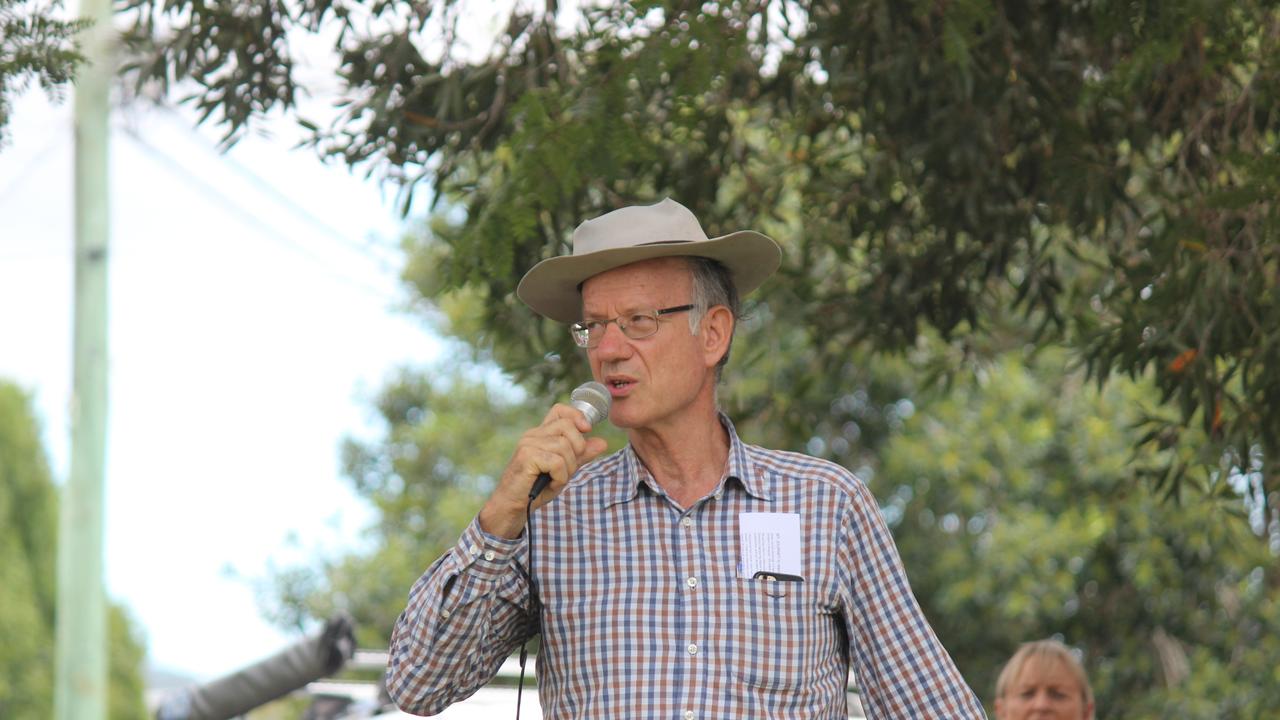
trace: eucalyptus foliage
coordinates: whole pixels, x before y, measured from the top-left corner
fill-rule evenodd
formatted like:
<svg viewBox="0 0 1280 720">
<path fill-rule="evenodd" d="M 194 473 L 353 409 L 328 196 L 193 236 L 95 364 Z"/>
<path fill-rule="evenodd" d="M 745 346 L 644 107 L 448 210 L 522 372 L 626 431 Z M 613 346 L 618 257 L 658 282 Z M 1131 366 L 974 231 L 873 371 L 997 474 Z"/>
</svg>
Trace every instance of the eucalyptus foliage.
<svg viewBox="0 0 1280 720">
<path fill-rule="evenodd" d="M 320 155 L 401 183 L 406 200 L 429 189 L 436 204 L 429 231 L 408 240 L 406 279 L 414 294 L 431 301 L 475 359 L 494 363 L 534 398 L 562 396 L 588 372 L 563 326 L 534 317 L 512 294 L 520 275 L 541 258 L 567 252 L 574 225 L 614 207 L 671 196 L 693 209 L 712 235 L 750 226 L 784 245 L 784 267 L 751 300 L 720 397 L 748 441 L 820 454 L 861 472 L 881 498 L 920 599 L 969 680 L 989 699 L 991 678 L 1018 641 L 1055 633 L 1081 647 L 1100 696 L 1100 717 L 1252 717 L 1276 707 L 1277 623 L 1275 558 L 1280 549 L 1280 262 L 1275 199 L 1280 191 L 1280 10 L 1274 1 L 1071 2 L 753 0 L 591 2 L 575 17 L 551 3 L 513 12 L 489 48 L 457 33 L 461 17 L 483 6 L 462 0 L 213 4 L 173 1 L 129 4 L 136 81 L 178 88 L 235 142 L 261 114 L 289 109 L 301 90 L 293 42 L 307 32 L 333 40 L 345 102 L 331 126 L 309 122 Z M 289 575 L 283 612 L 321 615 L 333 603 L 360 607 L 380 637 L 399 605 L 376 575 L 385 571 L 402 590 L 471 515 L 509 452 L 510 438 L 541 412 L 542 402 L 447 392 L 466 380 L 425 374 L 394 382 L 381 402 L 387 437 L 349 449 L 349 476 L 381 512 L 371 553 Z"/>
<path fill-rule="evenodd" d="M 84 59 L 79 50 L 79 44 L 75 36 L 84 26 L 84 22 L 65 20 L 59 16 L 60 1 L 34 2 L 30 0 L 0 0 L 0 143 L 6 139 L 5 131 L 10 117 L 10 100 L 23 91 L 34 81 L 47 91 L 59 98 L 63 89 L 71 80 L 77 67 Z"/>
<path fill-rule="evenodd" d="M 1165 403 L 1145 418 L 1142 442 L 1166 449 L 1184 442 L 1191 427 L 1207 438 L 1191 463 L 1166 461 L 1147 468 L 1161 490 L 1179 492 L 1187 479 L 1220 492 L 1231 471 L 1259 471 L 1266 491 L 1276 491 L 1280 450 L 1280 251 L 1277 246 L 1280 14 L 1269 0 L 1113 3 L 875 2 L 812 0 L 587 3 L 581 17 L 518 5 L 488 50 L 457 34 L 459 18 L 474 7 L 463 1 L 210 3 L 131 2 L 138 82 L 194 80 L 193 102 L 235 141 L 261 113 L 290 108 L 300 88 L 292 43 L 303 32 L 332 37 L 346 100 L 339 120 L 314 131 L 312 143 L 324 155 L 402 182 L 407 196 L 429 184 L 437 199 L 464 210 L 415 253 L 431 260 L 409 276 L 428 295 L 465 291 L 481 298 L 478 340 L 509 370 L 540 385 L 563 389 L 582 373 L 580 365 L 543 362 L 572 352 L 561 328 L 536 320 L 511 295 L 520 274 L 539 259 L 564 251 L 575 223 L 619 205 L 671 195 L 692 208 L 714 233 L 749 226 L 771 232 L 787 249 L 783 277 L 764 292 L 772 319 L 806 328 L 797 341 L 830 373 L 850 347 L 903 352 L 932 328 L 964 355 L 980 351 L 999 311 L 1014 308 L 1035 343 L 1064 343 L 1100 386 L 1118 373 L 1155 379 Z"/>
</svg>

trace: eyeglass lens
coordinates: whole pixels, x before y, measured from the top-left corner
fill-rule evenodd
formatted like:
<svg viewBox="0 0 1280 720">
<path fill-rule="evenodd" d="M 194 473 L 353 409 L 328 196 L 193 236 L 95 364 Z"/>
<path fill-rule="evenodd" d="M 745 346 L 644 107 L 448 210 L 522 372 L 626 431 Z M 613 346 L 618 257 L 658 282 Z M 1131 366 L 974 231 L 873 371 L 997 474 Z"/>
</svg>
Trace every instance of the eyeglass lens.
<svg viewBox="0 0 1280 720">
<path fill-rule="evenodd" d="M 617 323 L 624 335 L 631 339 L 641 339 L 655 334 L 658 328 L 658 321 L 656 313 L 634 313 L 629 316 L 615 318 L 608 320 L 577 323 L 572 328 L 573 334 L 579 345 L 586 347 L 595 347 L 603 338 L 610 323 Z"/>
</svg>

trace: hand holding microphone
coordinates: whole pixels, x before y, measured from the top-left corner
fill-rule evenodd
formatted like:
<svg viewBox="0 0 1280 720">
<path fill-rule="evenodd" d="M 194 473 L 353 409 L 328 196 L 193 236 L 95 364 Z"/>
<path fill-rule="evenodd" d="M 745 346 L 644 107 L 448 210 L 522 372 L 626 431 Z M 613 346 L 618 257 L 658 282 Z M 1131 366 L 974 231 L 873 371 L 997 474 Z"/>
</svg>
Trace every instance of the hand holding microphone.
<svg viewBox="0 0 1280 720">
<path fill-rule="evenodd" d="M 603 384 L 591 381 L 581 385 L 572 392 L 570 398 L 570 405 L 581 412 L 591 427 L 607 419 L 611 404 L 611 397 Z M 550 483 L 552 478 L 548 472 L 541 472 L 532 486 L 529 495 L 530 500 L 536 498 Z"/>
<path fill-rule="evenodd" d="M 603 453 L 607 448 L 604 439 L 585 436 L 592 426 L 607 419 L 612 399 L 604 385 L 597 382 L 586 382 L 572 392 L 569 404 L 558 404 L 552 407 L 539 426 L 531 429 L 522 435 L 507 467 L 479 517 L 482 529 L 498 537 L 517 538 L 524 526 L 527 505 L 537 506 L 549 501 L 550 493 L 543 492 L 557 479 L 565 483 L 580 466 Z"/>
</svg>

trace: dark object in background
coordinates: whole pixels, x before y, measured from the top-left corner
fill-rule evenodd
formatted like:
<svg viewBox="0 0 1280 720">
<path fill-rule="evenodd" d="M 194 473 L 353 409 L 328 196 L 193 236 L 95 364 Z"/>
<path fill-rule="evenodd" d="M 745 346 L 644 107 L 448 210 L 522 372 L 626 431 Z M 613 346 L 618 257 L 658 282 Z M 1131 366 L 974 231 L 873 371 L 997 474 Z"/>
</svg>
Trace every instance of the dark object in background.
<svg viewBox="0 0 1280 720">
<path fill-rule="evenodd" d="M 276 654 L 231 674 L 202 685 L 186 687 L 165 698 L 156 712 L 156 720 L 228 720 L 285 695 L 318 679 L 336 673 L 355 652 L 355 641 L 351 619 L 345 613 L 329 619 L 320 632 L 288 647 Z"/>
</svg>

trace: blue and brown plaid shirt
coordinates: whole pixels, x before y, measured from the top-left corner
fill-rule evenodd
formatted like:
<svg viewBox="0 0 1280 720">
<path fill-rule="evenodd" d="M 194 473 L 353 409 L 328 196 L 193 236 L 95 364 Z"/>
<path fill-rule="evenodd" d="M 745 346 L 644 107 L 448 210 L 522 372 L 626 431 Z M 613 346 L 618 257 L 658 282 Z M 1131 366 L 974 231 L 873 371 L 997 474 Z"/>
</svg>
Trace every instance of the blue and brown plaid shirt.
<svg viewBox="0 0 1280 720">
<path fill-rule="evenodd" d="M 741 443 L 727 418 L 721 417 L 731 439 L 727 472 L 713 493 L 684 510 L 659 488 L 630 446 L 580 469 L 561 496 L 533 514 L 534 576 L 543 608 L 539 619 L 543 636 L 536 669 L 545 718 L 668 718 L 672 720 L 763 718 L 847 719 L 846 681 L 851 664 L 870 718 L 984 718 L 984 711 L 921 613 L 877 504 L 863 483 L 839 465 L 796 453 L 773 451 Z M 433 713 L 470 695 L 494 676 L 504 659 L 538 628 L 528 617 L 529 586 L 524 569 L 527 533 L 513 542 L 489 536 L 473 520 L 455 547 L 434 563 L 414 586 L 393 635 L 387 681 L 391 696 L 408 712 Z M 749 512 L 800 514 L 803 575 L 799 583 L 739 578 L 739 514 Z"/>
</svg>

